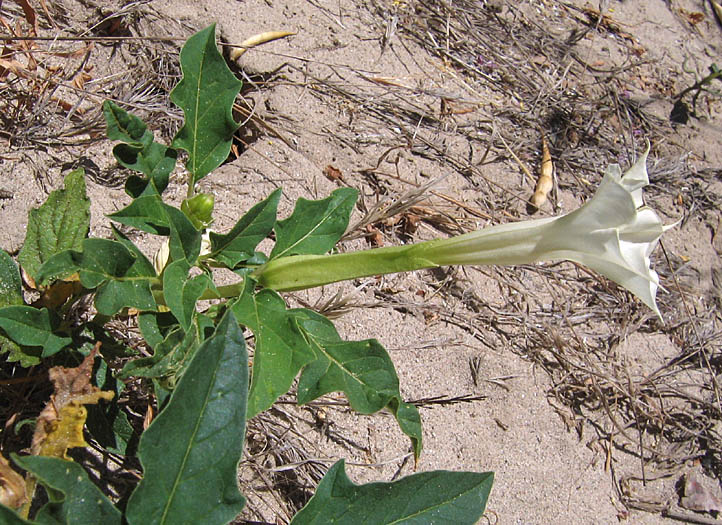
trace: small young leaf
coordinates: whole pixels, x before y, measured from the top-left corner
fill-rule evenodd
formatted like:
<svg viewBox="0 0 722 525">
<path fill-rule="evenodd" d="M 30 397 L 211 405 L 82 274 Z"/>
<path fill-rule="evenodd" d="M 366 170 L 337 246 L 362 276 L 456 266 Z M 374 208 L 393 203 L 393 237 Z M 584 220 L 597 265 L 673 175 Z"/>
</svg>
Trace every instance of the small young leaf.
<svg viewBox="0 0 722 525">
<path fill-rule="evenodd" d="M 13 455 L 14 462 L 23 468 L 31 472 L 43 485 L 64 496 L 60 501 L 51 501 L 38 511 L 35 522 L 42 523 L 86 524 L 121 525 L 121 513 L 96 485 L 91 482 L 85 470 L 75 462 L 53 457 L 35 456 L 21 456 Z"/>
<path fill-rule="evenodd" d="M 310 254 L 321 255 L 329 252 L 344 233 L 348 225 L 350 215 L 358 195 L 358 191 L 351 188 L 338 188 L 328 197 L 322 200 L 310 201 L 303 198 L 299 198 L 292 214 L 289 218 L 278 222 L 275 227 L 277 239 L 270 256 L 271 259 L 286 256 L 300 254 Z"/>
<path fill-rule="evenodd" d="M 0 249 L 0 307 L 15 305 L 20 305 L 24 304 L 22 292 L 22 283 L 20 273 L 16 263 L 13 260 L 5 251 Z"/>
<path fill-rule="evenodd" d="M 174 389 L 178 381 L 183 375 L 205 339 L 212 334 L 213 326 L 212 321 L 206 316 L 202 314 L 196 314 L 191 328 L 187 331 L 182 330 L 177 324 L 169 329 L 164 339 L 154 347 L 154 354 L 150 357 L 137 359 L 127 363 L 122 370 L 119 377 L 124 378 L 131 376 L 149 377 L 159 379 L 162 383 L 163 388 L 170 390 Z"/>
<path fill-rule="evenodd" d="M 155 348 L 153 356 L 136 359 L 125 364 L 119 376 L 122 379 L 132 376 L 158 378 L 168 377 L 173 373 L 189 354 L 194 354 L 199 345 L 195 329 L 186 332 L 176 325 Z"/>
<path fill-rule="evenodd" d="M 231 72 L 215 44 L 215 24 L 214 24 L 190 37 L 181 50 L 180 59 L 183 77 L 177 86 L 171 91 L 171 100 L 183 110 L 185 117 L 185 124 L 178 132 L 173 141 L 173 147 L 187 150 L 189 158 L 186 167 L 193 176 L 193 183 L 197 182 L 221 164 L 227 157 L 230 151 L 233 134 L 239 125 L 234 120 L 232 114 L 232 106 L 242 84 Z"/>
<path fill-rule="evenodd" d="M 269 235 L 275 225 L 277 208 L 281 193 L 281 189 L 277 189 L 261 202 L 253 206 L 234 226 L 227 234 L 210 233 L 211 249 L 210 257 L 224 264 L 231 269 L 253 257 L 255 249 L 259 243 Z"/>
<path fill-rule="evenodd" d="M 115 140 L 124 142 L 130 145 L 143 147 L 149 145 L 153 140 L 153 134 L 147 128 L 146 124 L 139 118 L 134 115 L 127 112 L 122 108 L 110 100 L 105 100 L 102 106 L 104 116 L 106 121 L 107 129 L 106 134 L 110 140 Z"/>
<path fill-rule="evenodd" d="M 4 250 L 0 250 L 0 308 L 5 306 L 24 305 L 20 272 L 17 266 L 11 257 Z M 13 341 L 1 335 L 0 336 L 0 353 L 8 353 L 7 361 L 19 361 L 21 365 L 25 367 L 34 365 L 39 363 L 39 358 L 35 355 L 26 353 Z"/>
<path fill-rule="evenodd" d="M 482 473 L 437 471 L 414 474 L 390 483 L 384 482 L 356 485 L 346 476 L 344 460 L 340 460 L 331 467 L 319 485 L 315 494 L 302 510 L 292 520 L 292 525 L 323 524 L 329 523 L 354 525 L 358 523 L 391 524 L 427 524 L 432 523 L 475 524 L 483 515 L 493 481 L 493 472 Z"/>
<path fill-rule="evenodd" d="M 169 176 L 175 167 L 177 160 L 177 151 L 153 141 L 149 146 L 141 148 L 123 144 L 116 145 L 113 150 L 114 156 L 123 167 L 145 174 L 147 178 L 131 177 L 126 181 L 125 190 L 133 199 L 143 194 L 161 194 L 167 187 L 169 180 Z"/>
<path fill-rule="evenodd" d="M 128 500 L 126 515 L 129 525 L 200 523 L 205 525 L 226 524 L 239 513 L 245 502 L 239 491 L 237 480 L 237 467 L 242 455 L 248 385 L 247 355 L 243 335 L 230 310 L 221 320 L 213 336 L 206 340 L 179 383 L 167 405 L 142 436 L 139 447 L 139 456 L 144 469 L 144 478 Z"/>
<path fill-rule="evenodd" d="M 215 287 L 211 278 L 204 273 L 193 278 L 187 277 L 191 266 L 183 259 L 167 265 L 163 274 L 163 290 L 166 303 L 184 330 L 189 330 L 196 311 L 196 302 L 207 289 Z"/>
<path fill-rule="evenodd" d="M 84 172 L 81 168 L 68 174 L 64 180 L 64 189 L 52 191 L 45 203 L 38 208 L 30 210 L 26 236 L 23 246 L 18 256 L 18 261 L 26 272 L 34 278 L 43 263 L 56 253 L 71 249 L 78 250 L 89 229 L 90 213 L 90 202 L 86 195 Z"/>
<path fill-rule="evenodd" d="M 250 418 L 270 407 L 276 399 L 287 392 L 300 369 L 314 359 L 314 354 L 304 336 L 299 329 L 296 320 L 291 311 L 287 310 L 284 301 L 277 293 L 270 290 L 262 290 L 253 296 L 254 283 L 250 278 L 246 278 L 243 292 L 231 308 L 239 322 L 252 330 L 255 336 L 255 350 L 253 362 L 253 370 L 248 402 L 248 417 Z"/>
<path fill-rule="evenodd" d="M 374 339 L 362 341 L 342 341 L 331 321 L 321 315 L 306 309 L 296 309 L 292 311 L 298 317 L 298 324 L 316 354 L 316 360 L 304 368 L 299 381 L 297 398 L 299 404 L 305 404 L 325 394 L 336 391 L 344 391 L 353 409 L 363 414 L 374 413 L 386 407 L 394 414 L 402 431 L 411 438 L 416 460 L 420 456 L 422 445 L 422 431 L 420 417 L 415 406 L 404 402 L 401 398 L 398 378 L 392 361 L 383 346 Z"/>
<path fill-rule="evenodd" d="M 113 152 L 120 165 L 143 174 L 148 178 L 130 177 L 126 183 L 126 192 L 135 199 L 144 193 L 160 195 L 168 185 L 168 179 L 175 166 L 177 158 L 177 151 L 167 147 L 153 141 L 153 134 L 142 120 L 126 111 L 111 101 L 105 101 L 102 106 L 107 126 L 107 134 L 110 139 L 125 142 L 114 147 Z"/>
<path fill-rule="evenodd" d="M 18 305 L 0 308 L 0 328 L 16 343 L 22 346 L 35 347 L 42 347 L 42 357 L 47 357 L 56 353 L 72 342 L 71 338 L 54 335 L 49 312 L 46 308 L 38 309 L 32 307 Z"/>
</svg>

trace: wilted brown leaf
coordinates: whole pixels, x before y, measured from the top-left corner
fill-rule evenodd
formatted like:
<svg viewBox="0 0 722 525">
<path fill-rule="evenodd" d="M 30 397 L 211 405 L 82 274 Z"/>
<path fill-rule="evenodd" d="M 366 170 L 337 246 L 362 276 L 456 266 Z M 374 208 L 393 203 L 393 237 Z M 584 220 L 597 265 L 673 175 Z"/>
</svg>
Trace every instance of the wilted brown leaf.
<svg viewBox="0 0 722 525">
<path fill-rule="evenodd" d="M 5 457 L 0 454 L 0 503 L 6 506 L 14 509 L 22 506 L 27 501 L 25 489 L 25 479 L 18 473 L 12 469 Z"/>
<path fill-rule="evenodd" d="M 714 494 L 712 489 L 705 486 L 703 476 L 694 471 L 686 474 L 684 489 L 685 496 L 681 499 L 680 504 L 683 507 L 690 510 L 707 512 L 716 511 L 718 512 L 722 511 L 722 499 L 719 493 L 719 489 L 717 486 Z"/>
<path fill-rule="evenodd" d="M 28 0 L 14 0 L 22 9 L 25 16 L 26 20 L 33 30 L 32 36 L 37 35 L 38 29 L 36 15 L 35 11 L 29 3 Z"/>
<path fill-rule="evenodd" d="M 705 16 L 702 12 L 696 12 L 688 11 L 682 8 L 679 8 L 679 12 L 690 24 L 694 26 L 698 24 L 704 20 Z"/>
<path fill-rule="evenodd" d="M 50 286 L 43 290 L 38 303 L 50 309 L 55 309 L 63 305 L 74 292 L 78 292 L 83 288 L 76 276 L 66 281 L 57 281 Z"/>
<path fill-rule="evenodd" d="M 82 72 L 74 77 L 72 82 L 74 86 L 81 90 L 83 89 L 86 82 L 92 80 L 93 77 L 89 74 L 85 72 Z"/>
<path fill-rule="evenodd" d="M 337 168 L 331 165 L 327 165 L 323 170 L 323 174 L 332 182 L 343 181 L 343 175 L 341 171 Z"/>
<path fill-rule="evenodd" d="M 32 442 L 31 449 L 33 455 L 55 456 L 67 459 L 67 448 L 86 446 L 82 433 L 87 414 L 84 404 L 96 404 L 101 399 L 111 400 L 115 393 L 108 391 L 101 391 L 90 383 L 94 359 L 97 354 L 100 344 L 99 342 L 79 366 L 75 368 L 56 367 L 49 369 L 49 376 L 54 386 L 55 392 L 39 416 L 37 422 Z"/>
</svg>

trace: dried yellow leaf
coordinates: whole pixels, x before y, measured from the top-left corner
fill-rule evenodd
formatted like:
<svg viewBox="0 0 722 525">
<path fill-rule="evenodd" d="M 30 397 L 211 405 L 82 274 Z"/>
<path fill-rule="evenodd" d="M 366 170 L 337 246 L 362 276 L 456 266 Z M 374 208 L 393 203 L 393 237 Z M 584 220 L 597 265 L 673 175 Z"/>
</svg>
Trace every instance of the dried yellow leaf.
<svg viewBox="0 0 722 525">
<path fill-rule="evenodd" d="M 100 399 L 111 400 L 115 394 L 110 391 L 101 391 L 90 383 L 94 359 L 101 344 L 97 343 L 95 347 L 79 366 L 74 368 L 54 367 L 49 370 L 49 376 L 55 388 L 55 392 L 38 417 L 31 445 L 32 454 L 59 457 L 67 459 L 67 448 L 86 446 L 83 436 L 83 428 L 88 413 L 83 404 L 97 404 Z"/>
<path fill-rule="evenodd" d="M 15 509 L 21 507 L 27 500 L 25 489 L 25 480 L 19 473 L 12 469 L 6 458 L 0 455 L 0 503 L 8 507 Z"/>
<path fill-rule="evenodd" d="M 546 139 L 542 134 L 542 160 L 540 174 L 536 184 L 535 191 L 530 200 L 531 205 L 538 209 L 545 203 L 553 186 L 553 165 L 548 145 Z"/>
</svg>

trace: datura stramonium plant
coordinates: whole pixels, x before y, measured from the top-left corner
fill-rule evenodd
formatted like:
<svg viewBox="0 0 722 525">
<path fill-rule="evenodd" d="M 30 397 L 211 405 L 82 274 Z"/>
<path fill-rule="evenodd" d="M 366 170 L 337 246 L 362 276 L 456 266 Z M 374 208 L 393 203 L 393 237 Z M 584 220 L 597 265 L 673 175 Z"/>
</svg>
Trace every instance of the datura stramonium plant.
<svg viewBox="0 0 722 525">
<path fill-rule="evenodd" d="M 409 245 L 380 248 L 356 252 L 319 256 L 299 255 L 271 260 L 252 274 L 260 285 L 280 291 L 299 290 L 359 277 L 452 265 L 514 265 L 557 260 L 571 260 L 591 268 L 629 290 L 660 316 L 655 298 L 659 283 L 657 273 L 650 268 L 650 255 L 662 234 L 674 225 L 664 226 L 655 211 L 643 204 L 642 188 L 649 184 L 646 162 L 648 149 L 624 175 L 618 165 L 610 165 L 595 195 L 581 207 L 565 215 L 493 226 L 451 238 L 433 240 Z"/>
</svg>

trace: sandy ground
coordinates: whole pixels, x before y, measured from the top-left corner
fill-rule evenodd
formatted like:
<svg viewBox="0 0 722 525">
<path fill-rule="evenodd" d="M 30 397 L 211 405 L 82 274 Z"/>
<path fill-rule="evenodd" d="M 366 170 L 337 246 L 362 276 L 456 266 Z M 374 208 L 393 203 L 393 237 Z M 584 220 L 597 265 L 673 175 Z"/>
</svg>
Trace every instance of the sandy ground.
<svg viewBox="0 0 722 525">
<path fill-rule="evenodd" d="M 669 504 L 680 512 L 676 484 L 701 461 L 711 474 L 717 449 L 695 443 L 679 453 L 668 433 L 624 419 L 625 407 L 594 401 L 594 370 L 575 383 L 578 365 L 592 366 L 585 356 L 598 355 L 630 385 L 642 385 L 662 367 L 699 347 L 714 364 L 719 356 L 720 286 L 714 279 L 722 250 L 720 96 L 701 95 L 697 117 L 677 126 L 669 123 L 675 95 L 706 73 L 707 65 L 722 58 L 722 31 L 707 1 L 567 3 L 552 1 L 438 3 L 439 10 L 476 9 L 491 23 L 510 24 L 509 41 L 525 31 L 541 34 L 538 55 L 502 55 L 507 62 L 483 67 L 489 51 L 466 57 L 487 75 L 474 75 L 442 55 L 465 38 L 451 31 L 434 56 L 411 35 L 410 27 L 422 35 L 437 35 L 420 2 L 252 0 L 151 1 L 123 9 L 118 6 L 86 7 L 67 0 L 51 7 L 52 14 L 78 32 L 109 16 L 145 17 L 147 34 L 184 36 L 215 21 L 222 41 L 232 44 L 266 30 L 290 30 L 297 35 L 247 52 L 238 63 L 248 86 L 259 85 L 243 94 L 266 127 L 245 138 L 251 143 L 201 184 L 216 195 L 218 231 L 229 228 L 242 211 L 280 185 L 285 189 L 279 215 L 288 215 L 296 197 L 321 198 L 341 184 L 360 188 L 367 208 L 434 180 L 438 182 L 413 213 L 421 216 L 416 232 L 391 221 L 375 225 L 385 245 L 422 239 L 528 217 L 525 205 L 534 183 L 521 175 L 520 162 L 537 174 L 540 148 L 538 124 L 546 125 L 556 166 L 557 187 L 540 216 L 570 211 L 590 196 L 608 162 L 627 167 L 651 140 L 649 203 L 669 222 L 684 220 L 664 241 L 670 264 L 660 252 L 653 257 L 662 277 L 661 307 L 665 324 L 615 286 L 570 264 L 457 270 L 363 279 L 289 297 L 290 302 L 319 305 L 339 294 L 349 305 L 336 324 L 347 339 L 376 338 L 388 349 L 396 365 L 404 398 L 419 401 L 426 441 L 419 469 L 495 471 L 496 480 L 483 523 L 543 524 L 673 523 L 658 512 Z M 42 202 L 75 157 L 93 159 L 88 191 L 93 201 L 93 236 L 109 234 L 103 216 L 127 203 L 107 141 L 101 141 L 96 128 L 55 141 L 17 143 L 9 135 L 0 148 L 0 188 L 13 197 L 0 201 L 0 245 L 13 254 L 21 246 L 29 208 Z M 272 416 L 297 420 L 290 436 L 273 444 L 305 449 L 299 458 L 313 459 L 321 473 L 335 458 L 346 457 L 354 481 L 387 480 L 413 471 L 408 442 L 388 415 L 357 416 L 343 407 L 318 405 L 301 410 L 282 404 Z M 284 523 L 292 507 L 270 468 L 283 465 L 284 454 L 268 454 L 265 420 L 251 426 L 242 476 L 246 487 L 259 487 L 251 473 L 265 468 L 278 499 L 261 490 L 251 495 L 245 518 Z M 132 53 L 97 44 L 85 64 L 93 80 L 107 79 L 83 104 L 87 111 L 113 92 L 112 82 L 130 84 L 121 67 L 134 68 Z M 634 121 L 611 102 L 585 123 L 564 107 L 555 108 L 550 93 L 576 94 L 579 107 L 601 101 L 606 82 L 622 102 L 634 101 Z M 709 398 L 710 369 L 687 369 L 675 386 L 698 385 L 702 397 Z M 505 84 L 505 69 L 532 62 L 539 75 L 526 84 Z M 575 57 L 544 56 L 545 39 L 568 42 Z M 167 140 L 177 123 L 177 112 L 156 121 L 156 133 Z M 161 88 L 134 101 L 140 108 L 164 103 Z M 645 451 L 642 470 L 637 439 L 660 455 L 655 462 Z M 566 349 L 577 353 L 566 374 L 559 364 Z M 181 200 L 180 174 L 168 190 L 172 199 Z M 342 249 L 369 247 L 368 239 L 346 241 Z M 703 334 L 694 347 L 678 328 Z M 537 98 L 514 97 L 515 89 L 537 91 Z M 517 163 L 497 137 L 500 132 L 520 159 Z M 555 109 L 574 125 L 555 125 Z M 2 17 L 12 19 L 19 10 L 3 5 Z M 327 165 L 341 171 L 341 181 L 328 176 Z M 624 424 L 621 430 L 607 417 L 612 413 Z M 607 18 L 589 19 L 588 13 L 601 11 Z M 671 415 L 676 405 L 672 401 L 661 411 Z M 635 501 L 653 512 L 629 508 Z M 386 121 L 373 113 L 387 107 Z M 314 479 L 312 468 L 297 477 Z"/>
</svg>

